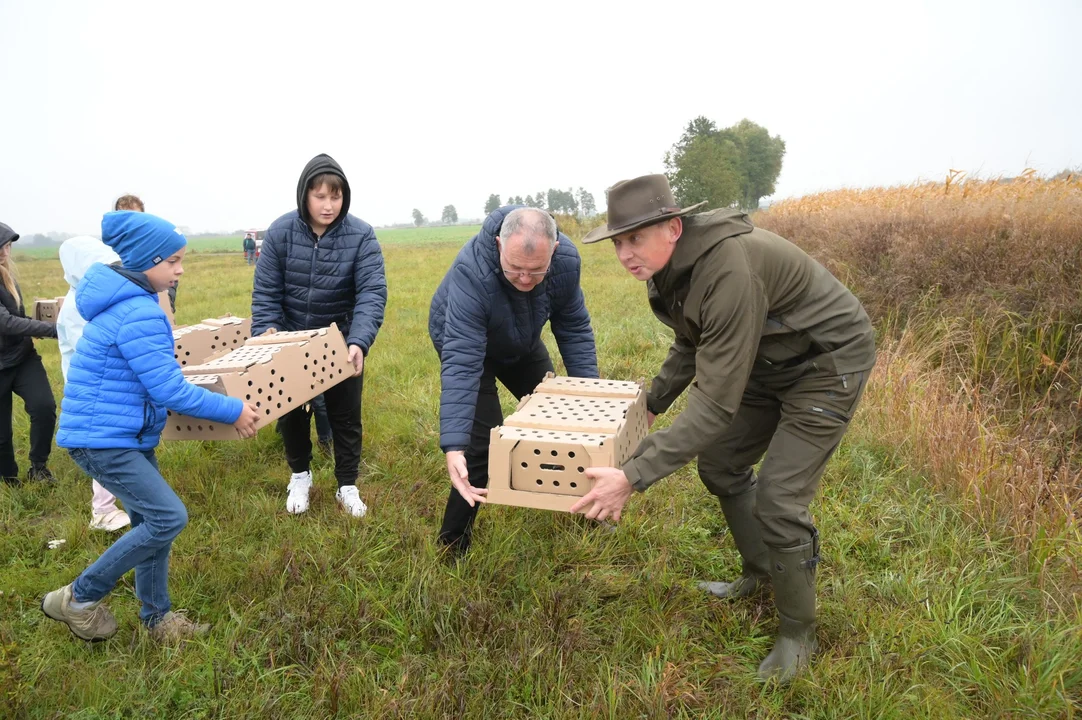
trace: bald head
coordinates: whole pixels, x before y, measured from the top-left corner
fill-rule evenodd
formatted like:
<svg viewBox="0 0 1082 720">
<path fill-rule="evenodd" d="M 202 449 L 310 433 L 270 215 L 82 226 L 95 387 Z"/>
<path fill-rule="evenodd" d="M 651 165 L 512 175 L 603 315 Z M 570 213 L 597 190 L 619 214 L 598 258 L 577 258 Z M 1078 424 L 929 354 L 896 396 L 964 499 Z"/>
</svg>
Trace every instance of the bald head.
<svg viewBox="0 0 1082 720">
<path fill-rule="evenodd" d="M 508 214 L 504 220 L 500 233 L 501 241 L 506 248 L 514 246 L 525 255 L 531 256 L 539 251 L 550 252 L 557 242 L 557 227 L 555 221 L 547 212 L 534 208 L 519 208 Z"/>
</svg>

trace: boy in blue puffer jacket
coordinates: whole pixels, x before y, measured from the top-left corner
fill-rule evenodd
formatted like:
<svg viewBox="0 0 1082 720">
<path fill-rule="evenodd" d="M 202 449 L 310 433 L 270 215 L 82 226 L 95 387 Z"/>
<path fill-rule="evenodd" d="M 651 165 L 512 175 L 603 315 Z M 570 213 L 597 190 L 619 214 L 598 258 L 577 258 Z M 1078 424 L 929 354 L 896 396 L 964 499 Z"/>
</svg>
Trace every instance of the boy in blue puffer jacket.
<svg viewBox="0 0 1082 720">
<path fill-rule="evenodd" d="M 181 613 L 172 613 L 168 587 L 168 561 L 172 542 L 188 522 L 186 508 L 160 473 L 154 452 L 167 418 L 167 409 L 221 423 L 232 423 L 243 438 L 255 435 L 256 409 L 240 400 L 214 393 L 188 383 L 175 360 L 172 329 L 156 295 L 174 285 L 181 276 L 186 239 L 173 224 L 147 213 L 126 211 L 106 213 L 102 222 L 102 240 L 119 254 L 122 266 L 93 264 L 76 288 L 76 307 L 88 322 L 70 363 L 56 444 L 67 449 L 78 466 L 123 501 L 133 526 L 71 584 L 47 594 L 40 605 L 47 617 L 66 623 L 74 635 L 88 641 L 105 640 L 117 632 L 117 621 L 101 602 L 125 573 L 135 568 L 135 593 L 142 603 L 140 619 L 158 641 L 205 633 L 210 626 L 191 622 Z"/>
</svg>

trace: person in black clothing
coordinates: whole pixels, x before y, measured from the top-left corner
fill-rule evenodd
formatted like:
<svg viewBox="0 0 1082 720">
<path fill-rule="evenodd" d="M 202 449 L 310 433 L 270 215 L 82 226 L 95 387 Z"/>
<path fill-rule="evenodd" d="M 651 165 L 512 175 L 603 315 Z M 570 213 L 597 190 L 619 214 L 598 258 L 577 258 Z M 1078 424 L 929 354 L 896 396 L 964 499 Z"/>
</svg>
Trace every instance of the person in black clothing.
<svg viewBox="0 0 1082 720">
<path fill-rule="evenodd" d="M 351 196 L 349 184 L 341 167 L 326 154 L 313 157 L 302 173 L 297 186 L 297 208 L 278 219 L 267 229 L 254 275 L 251 330 L 253 338 L 269 330 L 290 331 L 324 328 L 334 323 L 345 337 L 353 376 L 323 391 L 333 440 L 334 472 L 338 484 L 337 503 L 353 517 L 362 517 L 368 511 L 358 489 L 363 432 L 361 413 L 364 363 L 384 319 L 387 291 L 383 258 L 374 230 L 369 224 L 349 213 Z M 302 405 L 279 419 L 287 462 L 292 474 L 287 488 L 286 509 L 291 515 L 307 512 L 312 479 L 310 468 L 312 453 L 310 412 Z"/>
<path fill-rule="evenodd" d="M 29 480 L 53 482 L 55 478 L 47 467 L 56 421 L 56 404 L 46 372 L 31 338 L 36 337 L 57 338 L 56 324 L 27 318 L 11 255 L 12 244 L 20 237 L 9 226 L 0 222 L 0 477 L 7 483 L 19 482 L 19 467 L 15 458 L 12 434 L 12 394 L 17 394 L 23 399 L 30 422 Z"/>
</svg>

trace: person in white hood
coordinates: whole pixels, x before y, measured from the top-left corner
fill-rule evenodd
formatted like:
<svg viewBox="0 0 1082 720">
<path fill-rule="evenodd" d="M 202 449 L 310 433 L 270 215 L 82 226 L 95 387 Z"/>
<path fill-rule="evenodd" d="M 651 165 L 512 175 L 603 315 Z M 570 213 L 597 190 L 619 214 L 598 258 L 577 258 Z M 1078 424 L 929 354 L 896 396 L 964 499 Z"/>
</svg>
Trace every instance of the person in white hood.
<svg viewBox="0 0 1082 720">
<path fill-rule="evenodd" d="M 119 256 L 99 239 L 87 236 L 69 238 L 60 246 L 59 255 L 65 278 L 70 287 L 57 317 L 57 332 L 62 372 L 66 382 L 69 365 L 77 344 L 82 335 L 87 322 L 78 311 L 75 300 L 75 290 L 89 268 L 95 263 L 110 264 L 121 261 Z M 113 532 L 130 525 L 130 517 L 116 506 L 116 498 L 95 480 L 93 482 L 92 512 L 90 525 L 91 529 Z"/>
</svg>

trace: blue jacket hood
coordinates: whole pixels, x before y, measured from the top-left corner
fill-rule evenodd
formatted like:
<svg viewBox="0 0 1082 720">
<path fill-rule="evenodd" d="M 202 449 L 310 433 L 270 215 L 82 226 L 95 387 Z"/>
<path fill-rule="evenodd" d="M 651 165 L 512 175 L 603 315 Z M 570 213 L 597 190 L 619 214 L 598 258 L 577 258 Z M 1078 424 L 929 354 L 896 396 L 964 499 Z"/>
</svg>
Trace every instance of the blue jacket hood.
<svg viewBox="0 0 1082 720">
<path fill-rule="evenodd" d="M 83 318 L 89 321 L 111 307 L 132 297 L 144 294 L 155 294 L 144 274 L 112 267 L 98 263 L 91 266 L 76 288 L 76 307 Z"/>
</svg>

